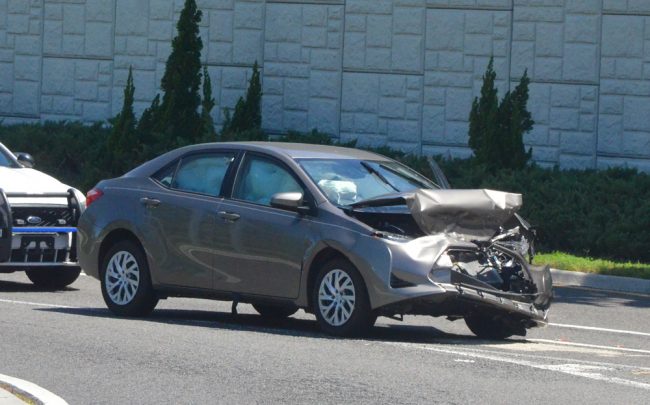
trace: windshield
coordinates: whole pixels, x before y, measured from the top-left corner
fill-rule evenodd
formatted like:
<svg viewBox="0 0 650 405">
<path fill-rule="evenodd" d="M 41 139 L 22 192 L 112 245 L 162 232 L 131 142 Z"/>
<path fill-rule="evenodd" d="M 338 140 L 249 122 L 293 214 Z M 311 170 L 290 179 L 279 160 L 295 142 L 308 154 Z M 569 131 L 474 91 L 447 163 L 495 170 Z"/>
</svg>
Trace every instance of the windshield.
<svg viewBox="0 0 650 405">
<path fill-rule="evenodd" d="M 0 167 L 9 167 L 14 168 L 18 167 L 13 159 L 10 157 L 9 152 L 4 145 L 0 144 Z"/>
<path fill-rule="evenodd" d="M 300 159 L 299 163 L 315 183 L 332 203 L 343 206 L 389 194 L 412 191 L 418 189 L 439 189 L 437 185 L 418 173 L 396 162 L 384 161 L 367 161 L 347 159 Z"/>
</svg>

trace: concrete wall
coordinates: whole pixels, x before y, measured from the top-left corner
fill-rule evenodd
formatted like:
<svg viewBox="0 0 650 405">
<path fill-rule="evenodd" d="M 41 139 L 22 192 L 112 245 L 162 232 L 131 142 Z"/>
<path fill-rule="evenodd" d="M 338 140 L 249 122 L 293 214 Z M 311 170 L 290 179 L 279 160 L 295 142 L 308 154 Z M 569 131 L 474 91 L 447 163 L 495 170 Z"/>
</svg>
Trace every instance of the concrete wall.
<svg viewBox="0 0 650 405">
<path fill-rule="evenodd" d="M 232 107 L 245 90 L 253 62 L 258 59 L 263 69 L 263 128 L 274 131 L 319 129 L 343 140 L 358 139 L 362 143 L 383 144 L 418 153 L 467 156 L 467 119 L 473 97 L 479 93 L 481 78 L 490 56 L 494 54 L 500 95 L 513 86 L 526 68 L 532 80 L 530 107 L 537 125 L 526 139 L 539 163 L 569 168 L 626 165 L 650 171 L 650 0 L 197 0 L 204 14 L 201 30 L 204 42 L 203 58 L 212 76 L 216 100 L 215 121 L 221 123 L 220 109 Z M 129 65 L 134 67 L 137 111 L 147 108 L 158 88 L 183 0 L 0 0 L 0 116 L 5 123 L 64 119 L 91 121 L 109 118 L 119 111 Z"/>
</svg>

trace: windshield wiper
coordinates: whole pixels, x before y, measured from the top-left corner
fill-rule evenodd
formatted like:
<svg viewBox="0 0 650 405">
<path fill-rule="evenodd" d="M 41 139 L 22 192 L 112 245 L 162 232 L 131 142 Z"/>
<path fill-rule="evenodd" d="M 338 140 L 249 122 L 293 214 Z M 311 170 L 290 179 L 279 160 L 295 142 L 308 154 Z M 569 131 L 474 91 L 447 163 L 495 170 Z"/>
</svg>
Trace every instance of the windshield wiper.
<svg viewBox="0 0 650 405">
<path fill-rule="evenodd" d="M 388 181 L 387 178 L 376 169 L 366 162 L 362 161 L 361 160 L 361 165 L 369 172 L 374 175 L 391 188 L 396 192 L 401 192 L 397 188 Z"/>
<path fill-rule="evenodd" d="M 408 182 L 414 185 L 418 188 L 430 188 L 431 185 L 433 185 L 437 188 L 441 188 L 439 185 L 431 181 L 430 180 L 431 184 L 425 184 L 422 180 L 412 176 L 406 173 L 403 173 L 396 169 L 389 166 L 383 164 L 379 164 L 380 167 L 385 170 L 394 174 L 399 177 L 405 178 Z"/>
</svg>

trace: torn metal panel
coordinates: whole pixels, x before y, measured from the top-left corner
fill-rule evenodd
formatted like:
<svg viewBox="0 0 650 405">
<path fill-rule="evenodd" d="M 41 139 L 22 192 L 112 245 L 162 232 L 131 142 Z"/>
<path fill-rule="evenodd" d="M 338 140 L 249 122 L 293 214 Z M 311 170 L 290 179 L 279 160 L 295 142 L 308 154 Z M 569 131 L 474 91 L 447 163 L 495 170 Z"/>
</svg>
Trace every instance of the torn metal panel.
<svg viewBox="0 0 650 405">
<path fill-rule="evenodd" d="M 445 233 L 466 240 L 486 240 L 494 236 L 501 226 L 513 216 L 522 206 L 522 195 L 518 194 L 484 189 L 472 190 L 443 190 L 422 189 L 408 193 L 392 194 L 369 200 L 362 201 L 352 205 L 353 208 L 359 209 L 371 207 L 388 207 L 405 204 L 419 227 L 425 234 Z"/>
</svg>

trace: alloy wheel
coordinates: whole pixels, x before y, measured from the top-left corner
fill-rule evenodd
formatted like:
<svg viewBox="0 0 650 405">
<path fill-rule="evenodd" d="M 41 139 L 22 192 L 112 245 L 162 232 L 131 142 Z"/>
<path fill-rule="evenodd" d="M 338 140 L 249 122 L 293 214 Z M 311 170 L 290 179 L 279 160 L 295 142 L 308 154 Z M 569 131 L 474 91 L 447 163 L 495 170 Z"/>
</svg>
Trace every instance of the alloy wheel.
<svg viewBox="0 0 650 405">
<path fill-rule="evenodd" d="M 125 305 L 131 302 L 137 293 L 140 281 L 140 270 L 136 258 L 130 252 L 124 251 L 119 251 L 112 256 L 107 267 L 105 277 L 106 291 L 113 302 L 118 305 Z"/>
<path fill-rule="evenodd" d="M 349 320 L 353 313 L 355 308 L 356 297 L 354 284 L 352 278 L 344 271 L 340 269 L 333 269 L 326 274 L 323 278 L 320 285 L 318 299 L 320 313 L 325 321 L 332 326 L 340 326 L 344 324 Z"/>
</svg>

